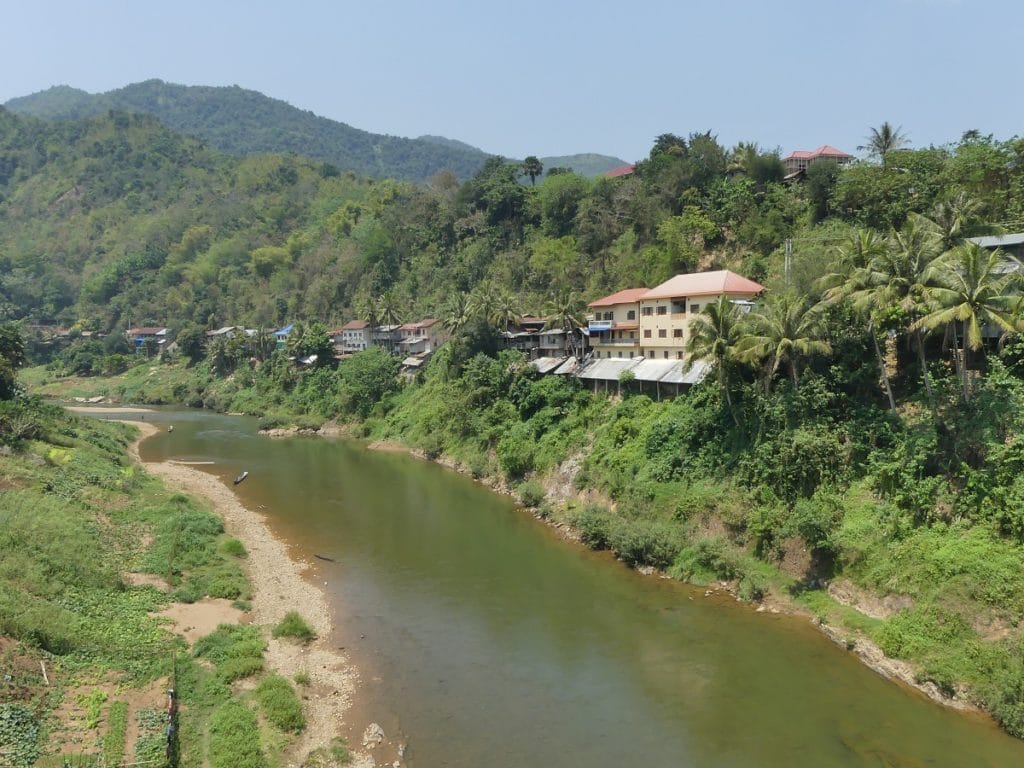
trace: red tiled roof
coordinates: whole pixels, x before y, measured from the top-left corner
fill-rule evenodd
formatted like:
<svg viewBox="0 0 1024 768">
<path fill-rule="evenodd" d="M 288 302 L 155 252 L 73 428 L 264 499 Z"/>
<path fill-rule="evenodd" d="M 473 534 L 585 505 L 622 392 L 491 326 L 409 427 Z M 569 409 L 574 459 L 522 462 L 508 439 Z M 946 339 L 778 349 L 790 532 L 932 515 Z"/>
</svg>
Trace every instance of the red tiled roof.
<svg viewBox="0 0 1024 768">
<path fill-rule="evenodd" d="M 347 323 L 340 329 L 341 331 L 350 330 L 362 330 L 368 327 L 370 325 L 367 322 L 358 320 L 352 320 Z"/>
<path fill-rule="evenodd" d="M 812 151 L 802 150 L 795 150 L 790 155 L 785 158 L 786 160 L 795 159 L 814 159 L 822 157 L 843 158 L 852 158 L 852 156 L 836 148 L 829 145 L 823 145 Z"/>
<path fill-rule="evenodd" d="M 636 303 L 642 295 L 649 290 L 645 288 L 631 288 L 622 290 L 589 303 L 588 306 L 593 307 L 601 307 L 627 303 Z"/>
<path fill-rule="evenodd" d="M 607 172 L 606 177 L 612 178 L 624 176 L 632 174 L 635 170 L 635 166 L 631 164 L 621 166 L 617 167 Z"/>
<path fill-rule="evenodd" d="M 709 272 L 677 275 L 643 294 L 642 300 L 720 294 L 757 294 L 763 291 L 764 287 L 757 283 L 728 270 L 721 270 Z"/>
</svg>

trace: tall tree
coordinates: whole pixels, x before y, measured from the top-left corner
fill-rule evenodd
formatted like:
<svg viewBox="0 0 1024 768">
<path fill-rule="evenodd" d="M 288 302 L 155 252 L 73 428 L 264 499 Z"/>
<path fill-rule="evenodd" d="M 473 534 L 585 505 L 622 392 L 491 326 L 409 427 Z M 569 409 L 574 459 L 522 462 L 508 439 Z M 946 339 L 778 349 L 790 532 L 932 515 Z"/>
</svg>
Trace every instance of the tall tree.
<svg viewBox="0 0 1024 768">
<path fill-rule="evenodd" d="M 571 354 L 578 357 L 576 334 L 578 329 L 585 323 L 584 316 L 585 303 L 579 295 L 573 291 L 563 290 L 551 295 L 545 305 L 546 329 L 562 329 L 567 337 Z"/>
<path fill-rule="evenodd" d="M 442 323 L 453 337 L 458 336 L 474 316 L 471 298 L 466 292 L 458 292 L 451 295 L 442 310 Z"/>
<path fill-rule="evenodd" d="M 935 261 L 928 270 L 928 284 L 926 296 L 930 311 L 915 322 L 914 327 L 931 329 L 941 326 L 951 326 L 954 339 L 954 358 L 961 385 L 964 401 L 969 402 L 971 394 L 969 353 L 983 349 L 983 328 L 996 328 L 1005 333 L 1022 330 L 1021 318 L 1013 310 L 1020 297 L 1012 289 L 1012 283 L 1017 281 L 1017 274 L 1005 271 L 1007 256 L 997 249 L 988 250 L 973 242 L 968 242 L 954 248 Z"/>
<path fill-rule="evenodd" d="M 734 410 L 728 383 L 728 362 L 732 356 L 739 337 L 740 315 L 737 306 L 725 296 L 721 296 L 717 301 L 706 305 L 703 311 L 690 321 L 685 349 L 687 354 L 685 366 L 688 371 L 696 360 L 710 360 L 714 366 L 720 389 L 724 396 L 733 419 L 739 427 L 739 420 Z"/>
<path fill-rule="evenodd" d="M 19 327 L 13 323 L 0 324 L 0 400 L 12 399 L 17 392 L 15 373 L 18 368 L 25 364 L 25 350 L 23 338 Z"/>
<path fill-rule="evenodd" d="M 816 354 L 829 354 L 832 346 L 824 339 L 824 330 L 819 308 L 809 306 L 805 298 L 787 292 L 757 307 L 746 316 L 740 338 L 735 347 L 737 359 L 756 364 L 765 363 L 765 389 L 769 392 L 772 379 L 784 363 L 788 369 L 795 390 L 799 388 L 799 371 L 802 360 Z"/>
<path fill-rule="evenodd" d="M 535 179 L 543 173 L 543 165 L 537 157 L 532 155 L 525 158 L 522 164 L 522 172 L 526 175 L 530 177 L 531 182 L 531 186 L 535 185 Z"/>
<path fill-rule="evenodd" d="M 910 142 L 902 130 L 902 126 L 894 128 L 887 120 L 877 128 L 871 128 L 865 145 L 858 146 L 858 150 L 868 152 L 869 156 L 879 159 L 884 167 L 888 156 L 892 151 L 905 147 Z"/>
<path fill-rule="evenodd" d="M 494 324 L 505 332 L 509 332 L 511 326 L 516 325 L 521 322 L 523 314 L 519 297 L 507 289 L 498 295 L 494 312 L 491 319 Z"/>
</svg>

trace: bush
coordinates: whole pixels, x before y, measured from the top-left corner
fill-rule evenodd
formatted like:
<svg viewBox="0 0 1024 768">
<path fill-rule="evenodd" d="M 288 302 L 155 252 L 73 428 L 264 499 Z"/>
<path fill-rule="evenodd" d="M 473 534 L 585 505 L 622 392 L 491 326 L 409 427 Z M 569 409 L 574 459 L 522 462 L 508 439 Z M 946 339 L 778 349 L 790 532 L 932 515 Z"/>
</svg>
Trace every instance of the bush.
<svg viewBox="0 0 1024 768">
<path fill-rule="evenodd" d="M 611 512 L 603 507 L 595 504 L 588 504 L 580 509 L 572 512 L 570 519 L 571 524 L 579 531 L 582 543 L 593 549 L 607 549 L 609 545 L 611 524 Z"/>
<path fill-rule="evenodd" d="M 119 766 L 124 758 L 125 749 L 128 703 L 123 701 L 116 701 L 110 705 L 108 718 L 109 728 L 103 740 L 103 748 L 104 764 L 110 766 Z"/>
<path fill-rule="evenodd" d="M 537 507 L 543 502 L 545 495 L 542 484 L 537 479 L 532 479 L 520 484 L 516 490 L 523 505 L 527 507 Z"/>
<path fill-rule="evenodd" d="M 710 537 L 698 541 L 683 548 L 678 554 L 673 569 L 676 576 L 683 579 L 706 582 L 716 578 L 730 581 L 740 576 L 740 569 L 728 541 L 723 537 Z"/>
<path fill-rule="evenodd" d="M 290 611 L 285 616 L 273 629 L 272 633 L 274 637 L 290 637 L 298 639 L 305 643 L 314 640 L 317 636 L 314 631 L 296 611 Z"/>
<path fill-rule="evenodd" d="M 208 756 L 210 768 L 266 768 L 267 762 L 261 750 L 259 730 L 256 716 L 247 706 L 234 701 L 225 704 L 216 711 L 210 719 Z"/>
<path fill-rule="evenodd" d="M 284 678 L 278 675 L 269 675 L 262 680 L 256 689 L 256 695 L 268 721 L 282 731 L 298 733 L 305 727 L 305 720 L 302 711 L 301 703 L 289 682 Z"/>
<path fill-rule="evenodd" d="M 220 549 L 222 553 L 239 558 L 243 558 L 247 557 L 247 552 L 243 543 L 237 539 L 233 538 L 227 538 L 222 543 Z"/>
<path fill-rule="evenodd" d="M 661 569 L 666 568 L 673 563 L 680 550 L 680 539 L 675 529 L 662 523 L 643 521 L 632 521 L 619 519 L 614 521 L 610 529 L 608 541 L 610 548 L 627 564 L 633 567 L 646 565 Z"/>
<path fill-rule="evenodd" d="M 265 646 L 257 628 L 249 625 L 230 625 L 222 624 L 213 632 L 197 641 L 192 652 L 197 657 L 206 658 L 214 664 L 218 675 L 224 682 L 230 682 L 256 674 L 263 669 L 263 653 Z"/>
</svg>

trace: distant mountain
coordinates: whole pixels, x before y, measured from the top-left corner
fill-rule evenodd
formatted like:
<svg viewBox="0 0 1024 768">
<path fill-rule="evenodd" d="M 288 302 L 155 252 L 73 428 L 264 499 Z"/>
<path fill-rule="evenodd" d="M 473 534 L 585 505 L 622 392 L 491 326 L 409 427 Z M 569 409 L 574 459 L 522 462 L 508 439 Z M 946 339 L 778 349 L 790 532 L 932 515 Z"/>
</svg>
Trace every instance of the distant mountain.
<svg viewBox="0 0 1024 768">
<path fill-rule="evenodd" d="M 8 110 L 49 120 L 71 120 L 100 115 L 111 110 L 151 114 L 174 130 L 200 138 L 215 147 L 239 156 L 265 152 L 290 152 L 306 156 L 364 176 L 422 181 L 443 170 L 449 170 L 463 181 L 477 172 L 490 155 L 462 141 L 427 134 L 415 139 L 370 133 L 292 106 L 286 102 L 236 86 L 224 87 L 175 85 L 159 80 L 150 80 L 96 95 L 64 85 L 7 101 Z M 583 175 L 596 176 L 625 163 L 620 159 L 594 154 L 541 158 L 545 168 L 568 167 Z"/>
<path fill-rule="evenodd" d="M 542 157 L 540 159 L 546 172 L 552 168 L 570 168 L 575 172 L 581 175 L 591 177 L 602 176 L 612 169 L 628 164 L 623 160 L 616 157 L 590 153 L 584 153 L 565 156 Z"/>
<path fill-rule="evenodd" d="M 53 120 L 69 120 L 100 115 L 112 110 L 151 114 L 174 130 L 197 137 L 222 150 L 239 156 L 265 152 L 290 152 L 312 158 L 364 176 L 422 181 L 443 170 L 449 170 L 462 180 L 471 177 L 483 164 L 489 155 L 461 142 L 442 142 L 375 134 L 298 109 L 282 101 L 239 87 L 180 86 L 153 79 L 101 94 L 91 94 L 66 86 L 58 86 L 28 96 L 12 99 L 5 105 L 10 111 Z"/>
</svg>

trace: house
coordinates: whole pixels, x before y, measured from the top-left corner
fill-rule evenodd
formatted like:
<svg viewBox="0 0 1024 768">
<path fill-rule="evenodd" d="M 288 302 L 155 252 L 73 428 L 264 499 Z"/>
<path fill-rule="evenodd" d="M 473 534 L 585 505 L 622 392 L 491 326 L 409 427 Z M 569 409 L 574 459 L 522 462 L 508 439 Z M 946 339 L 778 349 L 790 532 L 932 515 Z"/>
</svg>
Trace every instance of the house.
<svg viewBox="0 0 1024 768">
<path fill-rule="evenodd" d="M 171 329 L 160 327 L 135 327 L 126 330 L 126 337 L 133 346 L 136 351 L 143 349 L 148 342 L 154 342 L 161 348 L 166 345 L 167 339 Z"/>
<path fill-rule="evenodd" d="M 855 157 L 829 145 L 823 145 L 812 151 L 796 150 L 782 160 L 788 178 L 805 172 L 810 165 L 819 160 L 830 160 L 835 162 L 839 165 L 844 165 L 853 161 Z"/>
<path fill-rule="evenodd" d="M 351 353 L 365 350 L 372 345 L 372 329 L 368 322 L 357 320 L 352 320 L 337 330 L 331 332 L 332 343 L 343 353 Z"/>
<path fill-rule="evenodd" d="M 227 326 L 212 330 L 208 330 L 205 334 L 208 339 L 214 339 L 218 338 L 231 339 L 238 335 L 247 332 L 243 328 L 235 326 Z"/>
<path fill-rule="evenodd" d="M 374 346 L 380 347 L 390 352 L 395 350 L 397 345 L 401 339 L 400 325 L 381 325 L 372 328 L 370 334 L 370 343 Z"/>
<path fill-rule="evenodd" d="M 403 355 L 414 355 L 420 353 L 432 353 L 448 339 L 441 322 L 436 319 L 426 319 L 418 322 L 402 324 L 399 328 L 399 336 L 398 347 Z"/>
<path fill-rule="evenodd" d="M 764 286 L 728 270 L 678 275 L 643 293 L 639 298 L 639 356 L 650 358 L 684 360 L 686 343 L 689 337 L 689 324 L 706 306 L 724 296 L 735 302 L 750 302 L 763 292 Z"/>
<path fill-rule="evenodd" d="M 629 288 L 593 301 L 588 305 L 592 312 L 588 319 L 589 344 L 596 357 L 627 359 L 639 354 L 639 298 L 649 289 L 645 288 Z"/>
<path fill-rule="evenodd" d="M 275 348 L 278 352 L 284 350 L 288 337 L 294 328 L 294 324 L 290 324 L 272 333 L 275 340 Z"/>
<path fill-rule="evenodd" d="M 626 164 L 612 169 L 604 175 L 608 178 L 617 178 L 633 174 L 635 170 L 635 166 L 632 164 Z"/>
<path fill-rule="evenodd" d="M 1024 262 L 1024 233 L 1012 233 L 1010 234 L 967 238 L 968 242 L 974 243 L 988 250 L 1000 249 L 1004 254 Z M 1010 262 L 1006 271 L 1012 271 L 1018 266 Z"/>
<path fill-rule="evenodd" d="M 541 337 L 541 332 L 547 322 L 544 318 L 524 316 L 515 324 L 508 327 L 500 333 L 501 346 L 505 349 L 514 349 L 522 352 L 532 359 L 536 357 L 539 353 Z"/>
</svg>

